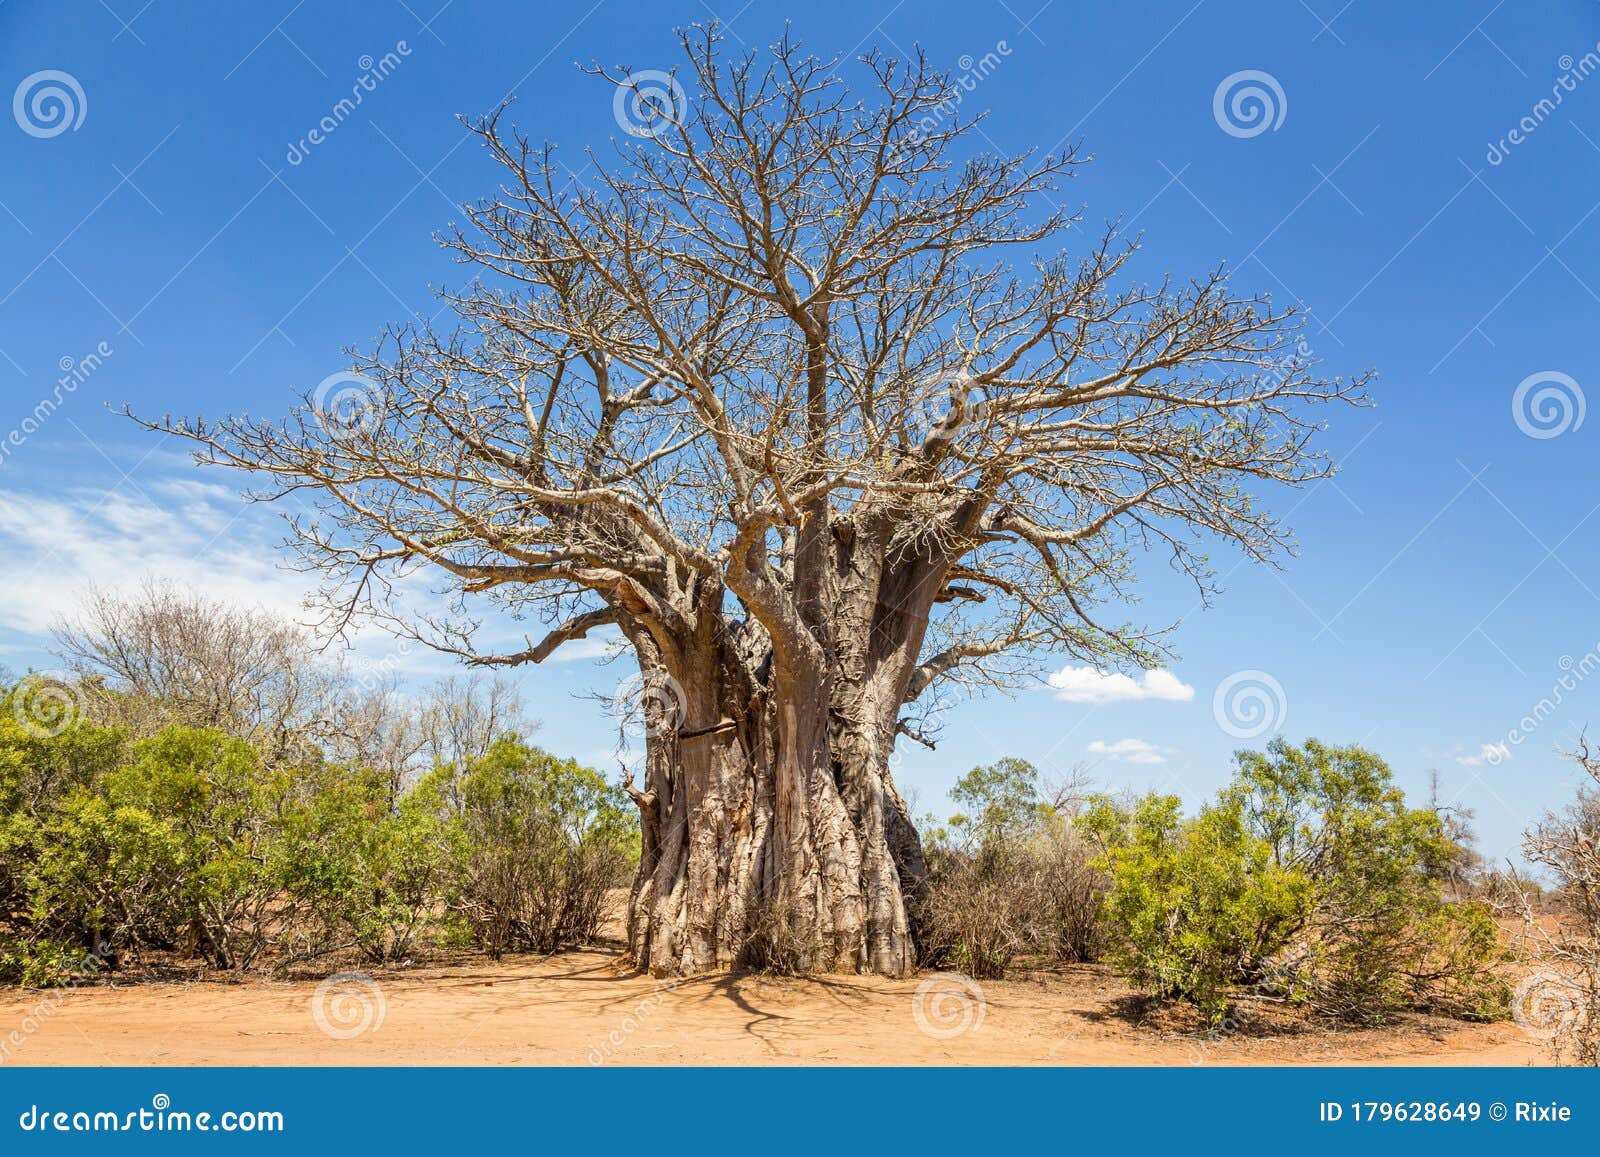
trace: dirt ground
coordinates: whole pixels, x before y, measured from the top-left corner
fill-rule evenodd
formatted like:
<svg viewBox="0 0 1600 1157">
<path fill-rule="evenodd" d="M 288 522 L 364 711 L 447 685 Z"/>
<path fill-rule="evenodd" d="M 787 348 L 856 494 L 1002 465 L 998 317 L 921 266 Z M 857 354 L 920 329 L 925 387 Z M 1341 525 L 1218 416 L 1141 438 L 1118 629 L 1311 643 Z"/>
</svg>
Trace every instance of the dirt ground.
<svg viewBox="0 0 1600 1157">
<path fill-rule="evenodd" d="M 1513 1024 L 1475 1025 L 1418 1016 L 1374 1030 L 1331 1031 L 1271 1021 L 1269 1013 L 1211 1040 L 1164 1012 L 1145 1019 L 1132 992 L 1104 967 L 1084 966 L 983 983 L 979 995 L 954 980 L 924 977 L 898 981 L 854 976 L 796 979 L 741 975 L 701 978 L 672 984 L 618 971 L 615 953 L 581 950 L 546 959 L 482 961 L 378 973 L 368 982 L 283 981 L 126 983 L 53 992 L 7 990 L 0 998 L 0 1062 L 16 1065 L 1152 1065 L 1521 1065 L 1542 1063 L 1539 1046 Z"/>
</svg>

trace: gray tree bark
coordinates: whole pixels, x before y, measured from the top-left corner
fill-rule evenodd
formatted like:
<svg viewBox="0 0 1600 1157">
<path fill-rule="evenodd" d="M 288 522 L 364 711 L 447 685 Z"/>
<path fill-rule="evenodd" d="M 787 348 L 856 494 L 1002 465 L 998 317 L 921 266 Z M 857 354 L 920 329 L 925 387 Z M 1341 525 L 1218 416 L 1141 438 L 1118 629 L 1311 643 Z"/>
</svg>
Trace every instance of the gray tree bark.
<svg viewBox="0 0 1600 1157">
<path fill-rule="evenodd" d="M 653 662 L 682 696 L 676 719 L 648 718 L 643 786 L 631 791 L 641 817 L 643 854 L 628 907 L 627 942 L 635 964 L 660 976 L 748 965 L 798 971 L 844 970 L 903 975 L 916 968 L 915 915 L 927 885 L 921 843 L 889 766 L 910 661 L 886 662 L 870 643 L 874 631 L 887 638 L 865 595 L 856 591 L 856 613 L 839 617 L 840 655 L 819 665 L 771 646 L 758 628 L 703 610 L 694 638 L 672 640 L 664 647 L 640 627 L 631 637 L 647 668 Z M 903 639 L 889 655 L 915 654 L 915 645 Z M 891 608 L 896 623 L 907 616 Z"/>
</svg>

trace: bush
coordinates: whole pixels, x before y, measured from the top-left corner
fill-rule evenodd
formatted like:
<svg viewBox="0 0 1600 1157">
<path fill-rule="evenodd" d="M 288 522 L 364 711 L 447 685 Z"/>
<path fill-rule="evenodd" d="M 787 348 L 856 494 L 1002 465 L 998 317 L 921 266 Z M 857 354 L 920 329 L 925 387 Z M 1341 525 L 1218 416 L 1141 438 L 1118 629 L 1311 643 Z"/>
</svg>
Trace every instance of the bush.
<svg viewBox="0 0 1600 1157">
<path fill-rule="evenodd" d="M 288 962 L 354 949 L 363 960 L 378 962 L 402 958 L 414 949 L 418 936 L 443 902 L 447 881 L 442 804 L 428 782 L 405 794 L 390 807 L 391 782 L 386 773 L 331 766 L 314 769 L 298 778 L 292 803 L 281 811 L 273 854 L 273 869 L 284 903 L 281 921 Z"/>
<path fill-rule="evenodd" d="M 931 858 L 924 952 L 930 962 L 982 979 L 1003 977 L 1017 954 L 1028 948 L 1035 938 L 1034 905 L 1038 882 L 1031 862 L 1023 850 L 990 848 L 974 852 L 946 849 Z"/>
<path fill-rule="evenodd" d="M 48 682 L 30 677 L 0 692 L 0 956 L 20 958 L 21 948 L 6 946 L 17 937 L 31 907 L 28 878 L 36 862 L 40 824 L 50 817 L 68 793 L 93 783 L 122 759 L 125 742 L 122 732 L 69 724 L 54 734 L 26 728 L 21 723 L 38 715 L 40 697 L 49 691 Z M 0 963 L 0 979 L 19 971 Z"/>
<path fill-rule="evenodd" d="M 1185 999 L 1220 1020 L 1232 991 L 1249 984 L 1308 1003 L 1322 1013 L 1353 1021 L 1377 1021 L 1398 1008 L 1427 1009 L 1483 1018 L 1503 1016 L 1508 994 L 1495 966 L 1507 958 L 1486 907 L 1475 903 L 1447 903 L 1434 866 L 1451 861 L 1450 839 L 1435 811 L 1408 808 L 1385 763 L 1360 747 L 1329 747 L 1313 740 L 1298 749 L 1278 739 L 1263 753 L 1241 752 L 1236 777 L 1196 819 L 1184 820 L 1175 796 L 1150 796 L 1129 812 L 1102 801 L 1088 819 L 1108 848 L 1102 860 L 1113 882 L 1105 905 L 1109 922 L 1120 933 L 1115 955 L 1134 982 L 1160 995 Z"/>
<path fill-rule="evenodd" d="M 498 742 L 485 757 L 472 762 L 456 782 L 452 769 L 436 773 L 427 788 L 459 801 L 447 829 L 450 908 L 468 927 L 473 941 L 495 958 L 508 951 L 527 950 L 547 953 L 565 945 L 593 940 L 604 917 L 609 891 L 624 882 L 639 853 L 635 815 L 622 792 L 596 772 L 511 739 Z"/>
<path fill-rule="evenodd" d="M 980 979 L 1002 977 L 1020 953 L 1037 952 L 1057 962 L 1078 963 L 1097 960 L 1105 941 L 1102 911 L 1106 875 L 1093 863 L 1093 852 L 1063 810 L 1040 800 L 1038 770 L 1023 760 L 1007 759 L 968 772 L 951 791 L 952 798 L 965 809 L 944 827 L 933 827 L 926 842 L 930 886 L 923 915 L 924 961 L 959 970 Z"/>
<path fill-rule="evenodd" d="M 1519 888 L 1515 908 L 1526 921 L 1525 939 L 1531 944 L 1538 971 L 1524 980 L 1517 990 L 1517 1019 L 1546 1038 L 1552 1060 L 1587 1066 L 1600 1065 L 1600 757 L 1584 738 L 1571 755 L 1592 782 L 1579 788 L 1575 798 L 1559 812 L 1548 813 L 1524 834 L 1524 853 L 1527 860 L 1548 872 L 1555 885 L 1553 897 L 1541 897 L 1529 887 Z M 1540 911 L 1554 906 L 1557 918 L 1539 920 Z"/>
<path fill-rule="evenodd" d="M 1104 904 L 1109 885 L 1107 874 L 1095 863 L 1096 853 L 1073 820 L 1053 817 L 1031 847 L 1038 871 L 1038 901 L 1036 942 L 1051 960 L 1067 964 L 1092 963 L 1101 959 L 1107 947 L 1108 934 Z"/>
<path fill-rule="evenodd" d="M 33 921 L 49 935 L 85 936 L 119 954 L 151 947 L 188 950 L 216 968 L 246 967 L 266 944 L 269 911 L 276 889 L 267 865 L 268 821 L 274 785 L 251 746 L 213 731 L 174 727 L 131 747 L 129 763 L 103 775 L 94 789 L 82 786 L 69 793 L 37 832 L 37 859 L 30 878 Z"/>
<path fill-rule="evenodd" d="M 252 742 L 212 729 L 170 725 L 139 741 L 71 714 L 30 729 L 20 722 L 35 715 L 16 697 L 36 694 L 44 683 L 26 680 L 0 694 L 0 981 L 56 985 L 127 963 L 198 959 L 215 969 L 244 969 L 266 961 L 280 967 L 340 952 L 380 963 L 410 955 L 428 935 L 457 929 L 494 954 L 521 949 L 544 951 L 593 938 L 604 915 L 607 891 L 626 877 L 638 854 L 638 830 L 632 806 L 597 773 L 510 740 L 493 745 L 482 759 L 440 767 L 406 791 L 390 766 L 333 763 L 310 754 L 295 766 L 267 760 Z"/>
<path fill-rule="evenodd" d="M 1159 995 L 1189 1001 L 1215 1020 L 1222 1020 L 1231 988 L 1263 977 L 1268 963 L 1304 922 L 1310 909 L 1310 881 L 1274 862 L 1270 845 L 1247 832 L 1239 814 L 1227 808 L 1209 808 L 1196 820 L 1184 821 L 1177 796 L 1151 795 L 1125 816 L 1116 814 L 1108 801 L 1100 803 L 1088 820 L 1111 838 L 1102 863 L 1112 879 L 1105 903 L 1105 919 L 1119 933 L 1112 954 L 1132 982 Z"/>
</svg>

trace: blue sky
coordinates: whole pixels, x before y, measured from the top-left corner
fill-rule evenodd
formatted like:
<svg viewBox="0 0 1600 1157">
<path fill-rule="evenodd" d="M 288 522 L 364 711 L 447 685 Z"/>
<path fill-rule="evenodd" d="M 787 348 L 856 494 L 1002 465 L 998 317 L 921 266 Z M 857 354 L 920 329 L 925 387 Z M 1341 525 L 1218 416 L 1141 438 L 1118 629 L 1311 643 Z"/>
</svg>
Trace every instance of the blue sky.
<svg viewBox="0 0 1600 1157">
<path fill-rule="evenodd" d="M 462 277 L 430 239 L 498 178 L 456 120 L 515 96 L 512 118 L 534 137 L 560 141 L 574 166 L 617 133 L 611 91 L 574 62 L 670 69 L 678 60 L 673 27 L 721 16 L 733 41 L 770 42 L 786 17 L 819 53 L 921 46 L 955 72 L 993 52 L 1000 61 L 966 99 L 1000 149 L 1080 142 L 1095 159 L 1065 192 L 1093 226 L 1119 214 L 1146 233 L 1146 268 L 1189 276 L 1228 261 L 1237 283 L 1310 308 L 1309 342 L 1330 374 L 1377 369 L 1373 409 L 1335 413 L 1326 441 L 1344 463 L 1336 483 L 1271 496 L 1297 530 L 1302 552 L 1282 573 L 1247 567 L 1218 550 L 1227 593 L 1203 612 L 1158 556 L 1146 560 L 1143 618 L 1182 621 L 1168 674 L 1124 682 L 1071 673 L 1050 686 L 952 708 L 938 752 L 906 751 L 899 775 L 927 811 L 971 764 L 1018 754 L 1057 774 L 1085 761 L 1107 786 L 1165 787 L 1196 801 L 1220 785 L 1248 722 L 1216 704 L 1217 687 L 1267 688 L 1270 721 L 1291 737 L 1365 743 L 1386 756 L 1409 791 L 1438 769 L 1446 798 L 1476 809 L 1485 852 L 1513 855 L 1525 823 L 1569 795 L 1577 777 L 1558 753 L 1600 714 L 1600 678 L 1585 679 L 1600 638 L 1600 496 L 1590 481 L 1598 419 L 1581 422 L 1584 392 L 1600 386 L 1594 346 L 1600 291 L 1600 6 L 1577 1 L 1395 5 L 1371 1 L 1110 3 L 764 3 L 604 0 L 553 6 L 402 0 L 347 5 L 6 0 L 0 13 L 0 147 L 0 662 L 50 670 L 46 628 L 88 584 L 123 585 L 149 573 L 183 578 L 232 599 L 294 610 L 305 583 L 281 564 L 272 512 L 239 504 L 231 477 L 190 467 L 180 447 L 140 432 L 113 411 L 277 415 L 392 320 L 437 312 L 428 287 Z M 545 745 L 602 763 L 615 727 L 584 692 L 609 690 L 626 671 L 581 656 L 519 673 Z M 322 142 L 295 148 L 388 52 L 396 62 Z M 1230 110 L 1240 85 L 1266 93 L 1270 124 Z M 69 128 L 30 98 L 51 86 L 67 93 Z M 412 655 L 406 668 L 420 678 L 446 665 Z M 60 392 L 60 406 L 40 423 L 29 415 Z"/>
</svg>

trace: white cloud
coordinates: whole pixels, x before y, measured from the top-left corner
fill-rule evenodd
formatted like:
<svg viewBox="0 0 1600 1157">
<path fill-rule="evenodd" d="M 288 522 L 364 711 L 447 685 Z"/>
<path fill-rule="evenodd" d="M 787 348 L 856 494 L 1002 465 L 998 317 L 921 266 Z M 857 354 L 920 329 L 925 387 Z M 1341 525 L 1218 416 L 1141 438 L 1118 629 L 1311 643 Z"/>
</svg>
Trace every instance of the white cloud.
<svg viewBox="0 0 1600 1157">
<path fill-rule="evenodd" d="M 321 617 L 304 604 L 317 579 L 286 568 L 294 556 L 282 548 L 284 530 L 276 508 L 246 504 L 231 487 L 199 477 L 161 473 L 148 467 L 114 489 L 20 489 L 0 476 L 0 553 L 7 581 L 6 597 L 0 600 L 0 655 L 11 668 L 22 669 L 49 653 L 51 626 L 76 614 L 90 587 L 128 596 L 150 579 L 168 580 L 234 606 L 259 608 L 315 631 Z M 417 644 L 403 644 L 375 625 L 358 624 L 343 640 L 330 643 L 329 655 L 349 661 L 358 675 L 374 672 L 406 681 L 429 680 L 461 672 L 459 661 Z M 550 662 L 604 657 L 622 636 L 609 627 L 559 649 Z M 524 636 L 486 607 L 481 642 L 485 650 L 521 650 Z M 431 576 L 421 573 L 397 584 L 403 605 L 439 609 L 430 591 Z"/>
<path fill-rule="evenodd" d="M 1136 738 L 1124 738 L 1110 743 L 1102 740 L 1095 740 L 1089 744 L 1087 749 L 1090 754 L 1102 755 L 1113 761 L 1141 764 L 1157 764 L 1164 763 L 1169 750 Z"/>
<path fill-rule="evenodd" d="M 1074 667 L 1070 665 L 1048 676 L 1048 684 L 1056 690 L 1055 698 L 1061 701 L 1098 704 L 1119 701 L 1153 700 L 1186 701 L 1192 700 L 1196 691 L 1168 671 L 1157 669 L 1145 671 L 1137 680 L 1125 674 L 1103 672 L 1091 667 Z"/>
<path fill-rule="evenodd" d="M 1454 757 L 1456 762 L 1462 766 L 1475 767 L 1487 764 L 1495 765 L 1512 759 L 1510 749 L 1505 743 L 1483 743 L 1478 754 L 1472 755 L 1459 755 Z"/>
<path fill-rule="evenodd" d="M 126 592 L 148 577 L 173 580 L 225 601 L 267 609 L 303 621 L 302 601 L 312 580 L 283 568 L 284 554 L 275 546 L 282 527 L 220 486 L 142 476 L 137 483 L 110 490 L 79 489 L 38 492 L 0 489 L 0 556 L 7 560 L 8 594 L 0 603 L 0 627 L 42 637 L 54 621 L 73 611 L 89 586 Z"/>
</svg>

